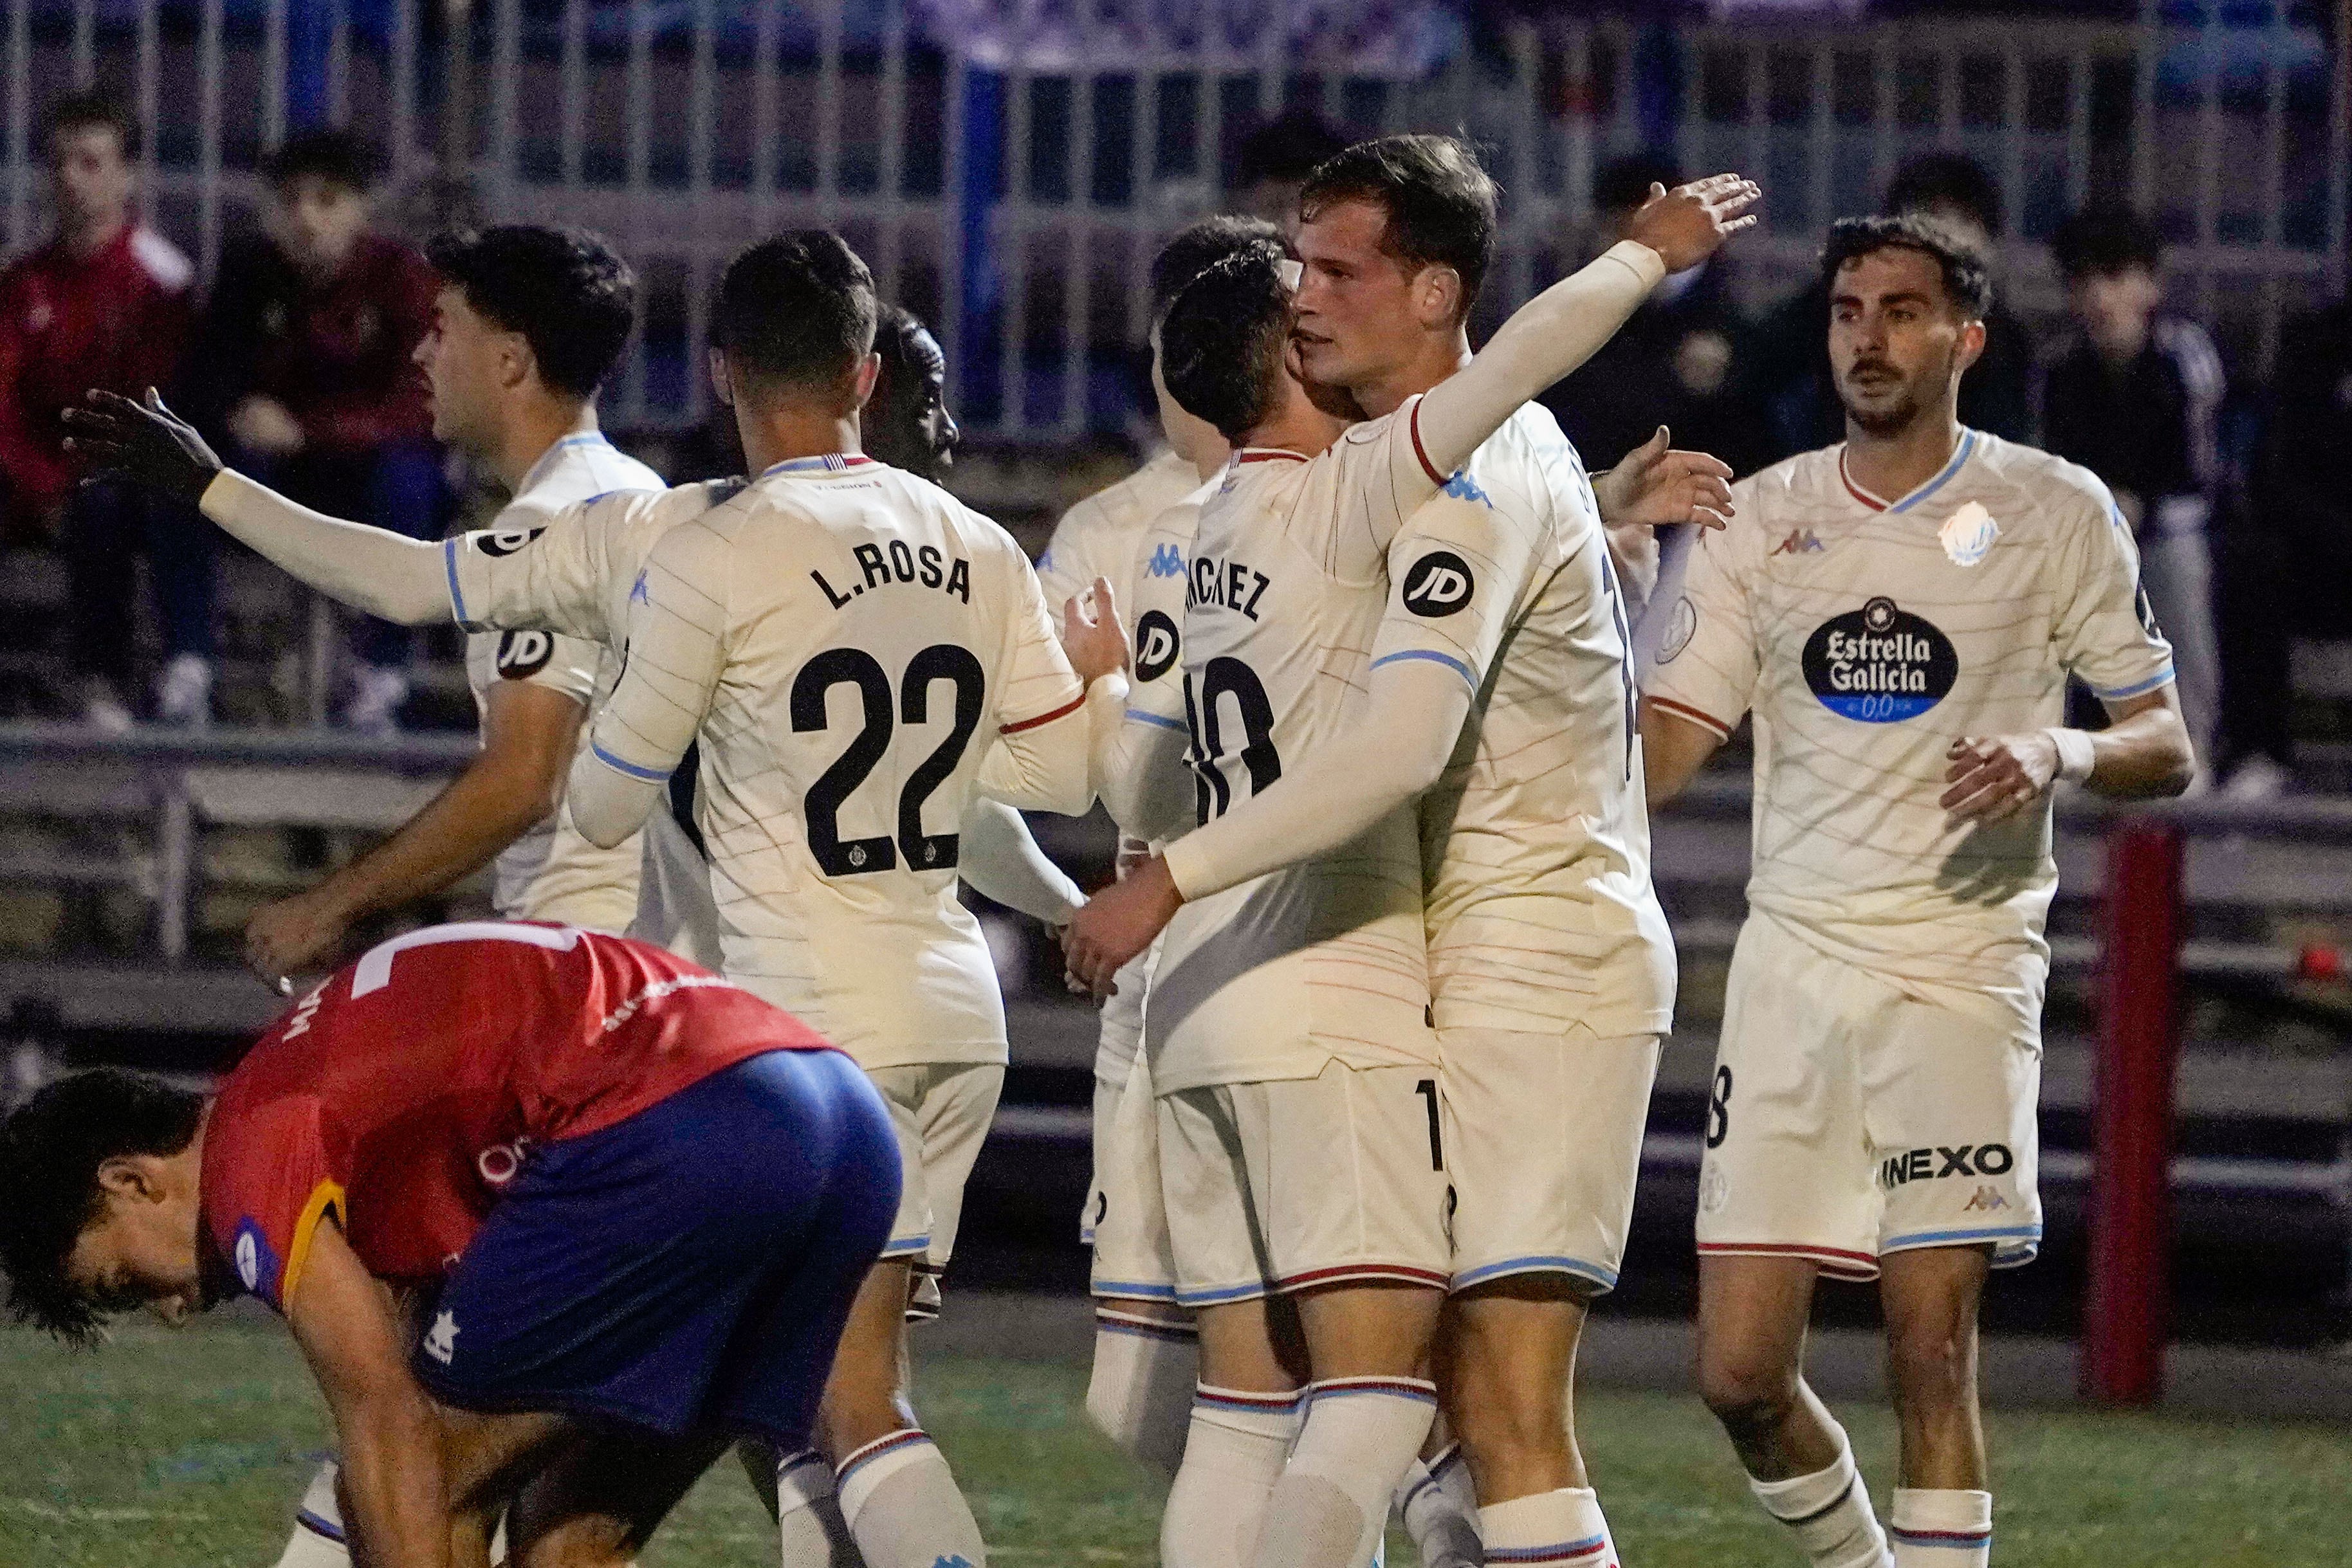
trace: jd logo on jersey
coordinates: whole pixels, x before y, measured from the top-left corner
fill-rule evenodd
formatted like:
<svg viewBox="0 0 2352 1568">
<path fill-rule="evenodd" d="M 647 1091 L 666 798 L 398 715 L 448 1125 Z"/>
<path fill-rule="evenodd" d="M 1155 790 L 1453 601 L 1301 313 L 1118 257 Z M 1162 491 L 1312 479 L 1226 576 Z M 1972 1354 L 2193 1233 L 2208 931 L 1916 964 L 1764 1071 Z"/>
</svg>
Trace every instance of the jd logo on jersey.
<svg viewBox="0 0 2352 1568">
<path fill-rule="evenodd" d="M 1404 606 L 1412 613 L 1423 618 L 1442 618 L 1458 612 L 1469 604 L 1475 591 L 1475 579 L 1468 564 L 1458 554 L 1437 549 L 1423 556 L 1409 570 L 1403 592 Z"/>
<path fill-rule="evenodd" d="M 513 630 L 502 633 L 497 646 L 496 665 L 501 678 L 525 681 L 547 667 L 553 651 L 552 638 L 548 632 L 536 630 Z"/>
<path fill-rule="evenodd" d="M 1138 622 L 1135 637 L 1136 673 L 1139 680 L 1147 682 L 1158 679 L 1173 666 L 1180 653 L 1180 636 L 1173 620 L 1163 612 L 1155 610 L 1145 613 Z"/>
<path fill-rule="evenodd" d="M 1801 666 L 1808 686 L 1825 707 L 1842 716 L 1865 723 L 1893 723 L 1913 718 L 1931 709 L 1949 693 L 1957 678 L 1958 658 L 1950 641 L 1938 628 L 1918 616 L 1900 611 L 1890 598 L 1872 598 L 1862 609 L 1832 618 L 1816 629 L 1802 649 Z"/>
<path fill-rule="evenodd" d="M 474 538 L 475 549 L 480 553 L 494 558 L 502 558 L 512 554 L 527 546 L 543 532 L 543 528 L 509 528 L 477 534 Z"/>
</svg>

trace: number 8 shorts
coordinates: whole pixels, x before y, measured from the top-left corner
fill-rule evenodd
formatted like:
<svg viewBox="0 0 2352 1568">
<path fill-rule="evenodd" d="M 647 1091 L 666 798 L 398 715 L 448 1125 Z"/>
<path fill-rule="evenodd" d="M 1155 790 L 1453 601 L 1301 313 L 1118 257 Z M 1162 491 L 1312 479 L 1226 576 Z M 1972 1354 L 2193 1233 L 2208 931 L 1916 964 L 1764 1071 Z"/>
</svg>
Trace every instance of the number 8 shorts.
<svg viewBox="0 0 2352 1568">
<path fill-rule="evenodd" d="M 1730 969 L 1721 1042 L 1710 1090 L 1696 1231 L 1700 1253 L 1810 1258 L 1831 1276 L 1869 1281 L 1885 1253 L 1936 1246 L 1990 1246 L 1996 1268 L 2029 1262 L 2038 1249 L 2042 1218 L 2035 1183 L 2040 1040 L 2022 1019 L 2000 1021 L 1994 1004 L 1972 1012 L 1928 1001 L 1864 968 L 1827 956 L 1759 914 L 1743 925 Z"/>
<path fill-rule="evenodd" d="M 1160 1173 L 1180 1303 L 1195 1308 L 1346 1282 L 1390 1281 L 1443 1288 L 1448 1281 L 1449 1248 L 1444 1223 L 1447 1184 L 1439 1155 L 1437 1078 L 1428 1067 L 1390 1066 L 1356 1069 L 1333 1061 L 1316 1078 L 1229 1083 L 1169 1092 L 1158 1099 Z"/>
</svg>

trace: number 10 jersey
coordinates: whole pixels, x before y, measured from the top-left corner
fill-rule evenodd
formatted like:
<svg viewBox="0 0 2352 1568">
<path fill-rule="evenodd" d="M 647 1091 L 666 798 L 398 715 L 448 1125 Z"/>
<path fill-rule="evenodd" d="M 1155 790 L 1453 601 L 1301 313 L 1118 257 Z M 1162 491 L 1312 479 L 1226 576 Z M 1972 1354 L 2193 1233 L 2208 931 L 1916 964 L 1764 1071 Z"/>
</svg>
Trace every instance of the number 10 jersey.
<svg viewBox="0 0 2352 1568">
<path fill-rule="evenodd" d="M 1383 488 L 1381 471 L 1408 431 L 1392 418 L 1359 426 L 1312 462 L 1286 450 L 1237 453 L 1223 486 L 1203 502 L 1183 572 L 1182 701 L 1199 823 L 1274 784 L 1285 762 L 1340 734 L 1362 706 L 1370 652 L 1389 593 L 1374 536 L 1359 527 Z M 1434 1064 L 1415 817 L 1408 808 L 1391 814 L 1336 853 L 1257 877 L 1181 906 L 1169 926 L 1152 978 L 1145 1027 L 1154 1089 L 1160 1094 L 1213 1084 L 1317 1077 L 1334 1061 L 1356 1068 Z M 1147 614 L 1138 622 L 1139 680 L 1175 650 L 1167 622 Z M 1172 551 L 1145 569 L 1158 578 L 1179 567 Z M 1138 600 L 1151 605 L 1169 586 L 1145 581 Z"/>
</svg>

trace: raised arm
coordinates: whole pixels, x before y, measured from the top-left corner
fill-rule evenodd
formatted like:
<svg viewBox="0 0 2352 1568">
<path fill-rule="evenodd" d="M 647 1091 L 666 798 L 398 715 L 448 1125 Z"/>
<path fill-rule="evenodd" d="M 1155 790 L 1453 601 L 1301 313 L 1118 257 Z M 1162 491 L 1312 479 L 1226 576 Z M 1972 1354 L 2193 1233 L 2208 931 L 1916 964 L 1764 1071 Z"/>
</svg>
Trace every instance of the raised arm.
<svg viewBox="0 0 2352 1568">
<path fill-rule="evenodd" d="M 974 798 L 961 825 L 958 871 L 962 881 L 983 896 L 1053 926 L 1065 925 L 1086 897 L 1076 884 L 1046 857 L 1017 811 L 991 799 Z"/>
</svg>

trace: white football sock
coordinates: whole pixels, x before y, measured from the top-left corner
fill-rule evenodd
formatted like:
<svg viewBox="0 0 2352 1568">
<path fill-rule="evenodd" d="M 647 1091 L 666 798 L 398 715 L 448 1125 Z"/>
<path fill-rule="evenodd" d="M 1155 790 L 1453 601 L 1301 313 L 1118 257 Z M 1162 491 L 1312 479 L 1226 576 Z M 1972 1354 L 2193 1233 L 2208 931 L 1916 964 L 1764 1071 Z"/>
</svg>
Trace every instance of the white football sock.
<svg viewBox="0 0 2352 1568">
<path fill-rule="evenodd" d="M 1268 1502 L 1254 1563 L 1256 1568 L 1347 1568 L 1369 1559 L 1385 1524 L 1395 1486 L 1418 1454 L 1435 1415 L 1434 1385 L 1425 1380 L 1381 1376 L 1329 1378 L 1310 1386 L 1300 1436 Z"/>
<path fill-rule="evenodd" d="M 1537 1565 L 1546 1568 L 1618 1568 L 1618 1558 L 1594 1490 L 1588 1488 L 1562 1488 L 1480 1508 L 1477 1524 L 1488 1563 Z"/>
<path fill-rule="evenodd" d="M 1298 1396 L 1244 1392 L 1202 1385 L 1197 1389 L 1179 1468 L 1165 1505 L 1160 1537 L 1161 1568 L 1244 1568 L 1252 1560 L 1267 1500 L 1281 1475 L 1297 1430 Z"/>
<path fill-rule="evenodd" d="M 345 1543 L 336 1489 L 340 1467 L 331 1458 L 322 1462 L 305 1490 L 292 1531 L 277 1568 L 350 1568 L 352 1558 Z"/>
<path fill-rule="evenodd" d="M 1092 1423 L 1121 1450 L 1165 1476 L 1176 1475 L 1182 1457 L 1198 1368 L 1197 1333 L 1188 1324 L 1173 1324 L 1120 1309 L 1116 1301 L 1097 1304 L 1094 1355 L 1086 1406 Z"/>
<path fill-rule="evenodd" d="M 1898 1489 L 1894 1493 L 1890 1521 L 1895 1568 L 1982 1568 L 1989 1563 L 1992 1521 L 1991 1496 L 1987 1490 Z"/>
<path fill-rule="evenodd" d="M 1398 1490 L 1396 1510 L 1425 1568 L 1476 1568 L 1485 1561 L 1476 1523 L 1475 1492 L 1466 1499 L 1451 1482 L 1457 1477 L 1467 1486 L 1466 1465 L 1461 1460 L 1459 1446 L 1450 1446 L 1427 1463 L 1416 1458 Z"/>
<path fill-rule="evenodd" d="M 1839 1429 L 1840 1457 L 1830 1466 L 1814 1473 L 1772 1482 L 1749 1478 L 1749 1486 L 1766 1511 L 1790 1527 L 1816 1568 L 1884 1568 L 1889 1561 L 1887 1537 L 1875 1519 L 1868 1491 L 1858 1475 L 1844 1432 Z"/>
<path fill-rule="evenodd" d="M 782 1459 L 776 1470 L 776 1502 L 782 1568 L 863 1568 L 863 1563 L 836 1498 L 834 1471 L 820 1455 L 810 1450 Z"/>
<path fill-rule="evenodd" d="M 868 1443 L 845 1457 L 835 1475 L 840 1509 L 857 1548 L 870 1568 L 985 1568 L 986 1553 L 976 1522 L 945 1460 L 929 1437 L 919 1428 L 905 1428 Z"/>
</svg>

